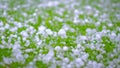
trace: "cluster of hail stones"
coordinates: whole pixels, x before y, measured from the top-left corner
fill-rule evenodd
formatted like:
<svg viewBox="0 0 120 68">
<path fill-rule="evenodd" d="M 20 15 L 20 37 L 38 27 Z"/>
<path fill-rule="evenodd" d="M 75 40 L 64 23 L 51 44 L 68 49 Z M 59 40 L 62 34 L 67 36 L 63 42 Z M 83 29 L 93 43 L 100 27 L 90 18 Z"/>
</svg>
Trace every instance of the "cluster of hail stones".
<svg viewBox="0 0 120 68">
<path fill-rule="evenodd" d="M 41 14 L 42 17 L 46 17 L 50 15 L 46 14 L 40 9 L 38 8 L 44 8 L 46 9 L 52 7 L 56 7 L 54 8 L 58 9 L 53 11 L 57 13 L 61 16 L 62 16 L 64 11 L 68 10 L 68 16 L 66 13 L 65 18 L 65 19 L 60 18 L 55 16 L 54 19 L 60 22 L 64 22 L 67 18 L 71 20 L 73 22 L 73 26 L 75 24 L 80 24 L 84 25 L 89 22 L 93 22 L 95 25 L 97 27 L 101 25 L 101 22 L 108 21 L 107 25 L 109 27 L 113 27 L 114 24 L 109 20 L 109 14 L 103 12 L 111 12 L 115 10 L 110 9 L 115 6 L 119 6 L 120 4 L 110 4 L 112 3 L 108 0 L 104 2 L 104 0 L 101 0 L 101 4 L 98 4 L 99 7 L 105 7 L 104 11 L 102 12 L 94 8 L 90 5 L 85 5 L 84 7 L 82 6 L 86 10 L 85 12 L 81 10 L 74 8 L 77 6 L 79 9 L 79 2 L 73 0 L 67 1 L 69 0 L 63 1 L 64 0 L 56 1 L 48 1 L 46 0 L 39 4 L 37 2 L 37 5 L 31 5 L 36 2 L 33 2 L 32 4 L 31 0 L 27 0 L 27 3 L 23 5 L 19 5 L 15 6 L 11 9 L 8 5 L 9 5 L 9 1 L 4 4 L 0 3 L 0 9 L 4 10 L 3 11 L 2 16 L 5 17 L 6 17 L 8 23 L 4 23 L 6 22 L 0 20 L 0 41 L 1 41 L 0 45 L 0 49 L 2 49 L 7 48 L 12 49 L 12 55 L 9 57 L 5 57 L 4 55 L 2 61 L 0 61 L 0 65 L 5 66 L 7 63 L 7 65 L 11 65 L 14 62 L 19 62 L 22 64 L 26 63 L 26 61 L 24 61 L 32 55 L 27 53 L 32 53 L 36 55 L 34 56 L 32 61 L 28 62 L 28 64 L 24 67 L 27 68 L 36 68 L 36 61 L 41 61 L 47 65 L 50 65 L 47 67 L 52 68 L 57 68 L 57 66 L 60 66 L 62 68 L 81 68 L 79 67 L 88 68 L 104 68 L 105 66 L 103 62 L 102 61 L 98 63 L 97 61 L 91 60 L 88 57 L 92 54 L 87 54 L 89 53 L 85 52 L 85 47 L 94 50 L 94 49 L 100 51 L 100 55 L 99 53 L 96 57 L 97 60 L 101 60 L 104 59 L 103 55 L 101 54 L 106 54 L 109 56 L 105 58 L 113 57 L 117 55 L 118 57 L 112 60 L 107 60 L 108 66 L 105 68 L 120 68 L 120 55 L 118 55 L 120 50 L 120 26 L 117 26 L 115 30 L 110 30 L 106 28 L 106 26 L 102 26 L 103 30 L 99 31 L 96 29 L 87 28 L 85 32 L 86 32 L 86 35 L 81 35 L 80 33 L 77 37 L 76 35 L 76 40 L 74 40 L 76 44 L 75 47 L 70 47 L 65 45 L 61 47 L 62 46 L 56 45 L 55 47 L 51 46 L 52 42 L 48 45 L 47 46 L 44 42 L 46 38 L 50 36 L 55 37 L 60 37 L 63 39 L 67 38 L 67 31 L 75 32 L 78 31 L 68 25 L 70 24 L 65 24 L 57 31 L 53 31 L 52 29 L 48 28 L 44 25 L 40 25 L 38 28 L 38 30 L 36 30 L 33 26 L 29 25 L 29 22 L 33 22 L 34 23 L 36 22 L 36 18 L 38 14 Z M 8 14 L 7 11 L 11 10 L 15 10 L 14 11 L 21 9 L 19 8 L 34 8 L 35 10 L 32 15 L 31 13 L 30 15 L 25 12 L 22 12 L 21 15 L 25 17 L 26 17 L 27 20 L 21 21 L 15 21 L 15 19 Z M 102 37 L 103 37 L 105 36 L 109 37 L 112 42 L 116 45 L 116 48 L 109 54 L 107 54 L 105 50 L 103 48 L 105 45 L 101 43 L 102 41 Z M 98 17 L 99 21 L 98 22 L 94 22 L 92 19 L 88 18 L 87 18 L 83 20 L 79 19 L 79 14 L 85 14 L 92 15 L 96 17 Z M 25 27 L 27 29 L 23 30 L 19 33 L 18 34 L 18 29 L 23 28 Z M 48 50 L 48 53 L 46 54 L 42 54 L 44 51 L 45 50 L 41 48 L 44 48 Z M 57 6 L 61 3 L 65 5 L 64 7 L 60 8 Z M 115 16 L 119 19 L 120 18 L 120 14 L 119 13 L 117 14 L 116 12 Z M 31 43 L 33 43 L 32 46 L 33 45 L 37 48 L 29 48 L 31 45 Z M 90 44 L 86 44 L 86 41 L 90 41 L 91 42 Z M 21 44 L 21 40 L 24 41 L 24 44 Z M 111 6 L 111 8 L 106 8 L 106 6 Z M 7 34 L 4 35 L 4 33 L 8 33 L 9 36 L 6 36 Z M 14 43 L 12 43 L 12 40 L 15 39 Z M 42 39 L 38 36 L 41 35 L 42 37 Z M 12 23 L 14 26 L 9 25 Z M 67 57 L 63 56 L 66 55 L 67 55 Z M 39 50 L 37 53 L 37 49 Z M 73 13 L 70 12 L 73 11 Z M 52 21 L 49 22 L 52 23 Z M 23 48 L 27 47 L 26 48 L 26 49 Z M 70 58 L 71 56 L 72 60 Z M 7 42 L 6 40 L 7 38 Z M 56 53 L 56 57 L 55 55 Z"/>
</svg>

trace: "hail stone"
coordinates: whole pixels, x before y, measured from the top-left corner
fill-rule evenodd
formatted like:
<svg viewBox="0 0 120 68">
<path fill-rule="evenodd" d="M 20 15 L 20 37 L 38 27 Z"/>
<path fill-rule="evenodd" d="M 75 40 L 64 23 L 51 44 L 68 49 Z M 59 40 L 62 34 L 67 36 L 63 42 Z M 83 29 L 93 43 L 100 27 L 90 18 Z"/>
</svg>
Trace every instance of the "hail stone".
<svg viewBox="0 0 120 68">
<path fill-rule="evenodd" d="M 66 36 L 66 31 L 64 29 L 60 29 L 58 33 L 58 35 L 62 37 L 63 38 L 67 37 Z"/>
<path fill-rule="evenodd" d="M 67 51 L 68 49 L 67 45 L 66 47 L 65 45 L 63 48 L 64 51 Z"/>
<path fill-rule="evenodd" d="M 53 33 L 50 29 L 46 29 L 46 33 L 49 35 L 52 35 Z"/>
<path fill-rule="evenodd" d="M 56 46 L 55 49 L 56 51 L 60 51 L 61 50 L 60 46 Z"/>
</svg>

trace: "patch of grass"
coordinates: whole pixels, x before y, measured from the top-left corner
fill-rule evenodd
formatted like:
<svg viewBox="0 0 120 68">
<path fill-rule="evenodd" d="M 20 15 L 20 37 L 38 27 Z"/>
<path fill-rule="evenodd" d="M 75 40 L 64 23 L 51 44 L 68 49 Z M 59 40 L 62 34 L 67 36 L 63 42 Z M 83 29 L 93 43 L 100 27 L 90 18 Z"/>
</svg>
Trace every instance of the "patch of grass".
<svg viewBox="0 0 120 68">
<path fill-rule="evenodd" d="M 10 57 L 12 53 L 12 49 L 10 48 L 3 48 L 5 49 L 0 48 L 0 52 L 1 50 L 0 55 L 0 61 L 2 61 L 3 57 Z"/>
<path fill-rule="evenodd" d="M 14 32 L 12 32 L 8 29 L 6 29 L 3 33 L 5 37 L 4 41 L 5 40 L 7 43 L 8 41 L 8 39 L 11 34 L 14 34 Z"/>
<path fill-rule="evenodd" d="M 86 35 L 86 29 L 88 28 L 95 29 L 95 25 L 94 24 L 90 24 L 86 23 L 85 25 L 79 24 L 73 25 L 72 27 L 77 31 L 77 35 L 81 35 L 79 34 L 83 35 Z"/>
<path fill-rule="evenodd" d="M 86 47 L 85 52 L 89 54 L 88 60 L 89 58 L 89 60 L 93 60 L 98 62 L 101 61 L 97 59 L 97 55 L 98 55 L 102 52 L 99 51 L 94 49 L 94 50 L 89 49 L 91 48 L 87 48 Z"/>
<path fill-rule="evenodd" d="M 14 62 L 7 67 L 12 68 L 23 68 L 24 65 L 22 63 L 18 62 Z"/>
<path fill-rule="evenodd" d="M 36 23 L 30 23 L 29 21 L 29 25 L 32 26 L 33 26 L 37 31 L 39 27 L 42 23 L 42 18 L 39 14 L 37 17 L 37 19 Z"/>
<path fill-rule="evenodd" d="M 47 37 L 45 42 L 46 44 L 50 44 L 54 47 L 60 45 L 58 46 L 63 46 L 66 45 L 62 42 L 64 42 L 62 38 L 60 37 L 49 37 L 51 36 Z M 52 41 L 52 45 L 51 43 Z"/>
<path fill-rule="evenodd" d="M 48 65 L 44 63 L 41 61 L 36 61 L 36 64 L 37 68 L 48 68 Z"/>
<path fill-rule="evenodd" d="M 20 27 L 22 28 L 18 28 L 17 32 L 19 33 L 25 30 L 26 30 L 27 27 Z"/>
<path fill-rule="evenodd" d="M 45 22 L 45 26 L 53 31 L 58 31 L 62 28 L 63 24 L 62 22 L 56 21 L 52 21 L 53 18 L 47 18 Z M 51 20 L 51 24 L 50 22 Z"/>
<path fill-rule="evenodd" d="M 42 51 L 43 49 L 42 54 L 48 54 L 49 50 L 47 48 L 43 47 L 41 49 Z"/>
<path fill-rule="evenodd" d="M 25 64 L 26 66 L 29 62 L 33 61 L 33 60 L 35 57 L 37 55 L 32 52 L 28 52 L 30 53 L 26 53 L 30 56 L 25 60 Z"/>
<path fill-rule="evenodd" d="M 105 44 L 104 49 L 107 53 L 113 51 L 114 48 L 116 47 L 114 43 L 113 44 L 109 37 L 102 37 L 102 43 Z"/>
<path fill-rule="evenodd" d="M 50 36 L 46 38 L 45 43 L 49 45 L 52 41 L 52 44 L 50 44 L 54 47 L 59 45 L 59 46 L 63 47 L 64 46 L 68 46 L 75 47 L 76 45 L 75 40 L 76 42 L 76 39 L 69 36 L 66 38 L 61 38 L 60 36 L 56 37 L 54 37 Z"/>
<path fill-rule="evenodd" d="M 4 17 L 0 16 L 0 22 L 1 20 L 4 24 L 4 26 L 7 22 L 7 21 L 6 17 Z"/>
</svg>

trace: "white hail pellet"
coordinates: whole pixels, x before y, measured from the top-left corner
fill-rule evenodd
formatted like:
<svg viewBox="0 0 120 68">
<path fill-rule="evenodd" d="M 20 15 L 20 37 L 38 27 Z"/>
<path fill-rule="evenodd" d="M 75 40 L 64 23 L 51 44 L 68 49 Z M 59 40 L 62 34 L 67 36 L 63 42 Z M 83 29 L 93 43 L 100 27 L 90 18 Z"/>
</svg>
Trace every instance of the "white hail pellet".
<svg viewBox="0 0 120 68">
<path fill-rule="evenodd" d="M 68 58 L 64 58 L 64 62 L 68 63 L 69 61 L 69 59 Z"/>
<path fill-rule="evenodd" d="M 75 55 L 79 55 L 79 50 L 77 49 L 73 49 L 73 54 Z"/>
<path fill-rule="evenodd" d="M 0 22 L 0 26 L 3 26 L 3 22 L 1 20 Z"/>
<path fill-rule="evenodd" d="M 9 30 L 12 32 L 18 31 L 16 30 L 19 28 L 16 27 L 14 27 Z"/>
<path fill-rule="evenodd" d="M 80 40 L 83 40 L 81 41 L 86 40 L 89 39 L 85 36 L 80 36 Z"/>
<path fill-rule="evenodd" d="M 41 26 L 38 28 L 40 33 L 43 33 L 46 28 L 45 26 Z"/>
<path fill-rule="evenodd" d="M 63 25 L 62 29 L 66 30 L 65 31 L 69 30 L 70 26 L 65 24 L 66 25 Z"/>
<path fill-rule="evenodd" d="M 27 13 L 26 14 L 25 12 L 21 14 L 25 17 L 29 16 L 27 14 Z"/>
<path fill-rule="evenodd" d="M 22 31 L 21 34 L 23 37 L 28 37 L 28 33 L 26 31 Z"/>
<path fill-rule="evenodd" d="M 87 34 L 91 34 L 92 32 L 93 31 L 89 28 L 86 29 Z"/>
<path fill-rule="evenodd" d="M 25 52 L 32 52 L 34 50 L 32 49 L 26 49 Z"/>
<path fill-rule="evenodd" d="M 21 48 L 20 44 L 17 44 L 17 43 L 13 46 L 13 50 L 16 50 Z"/>
<path fill-rule="evenodd" d="M 60 29 L 58 33 L 58 35 L 62 37 L 63 38 L 67 37 L 66 36 L 66 31 L 64 29 Z"/>
<path fill-rule="evenodd" d="M 96 34 L 96 39 L 101 39 L 101 36 L 98 34 Z"/>
<path fill-rule="evenodd" d="M 54 33 L 49 29 L 47 29 L 45 30 L 48 35 L 52 35 Z"/>
<path fill-rule="evenodd" d="M 53 58 L 54 54 L 53 50 L 51 50 L 48 52 L 49 53 L 45 55 L 43 59 L 44 62 L 49 63 L 52 58 Z"/>
<path fill-rule="evenodd" d="M 73 22 L 76 23 L 80 22 L 80 20 L 79 20 L 75 18 L 74 18 Z"/>
<path fill-rule="evenodd" d="M 77 48 L 81 48 L 81 44 L 77 44 Z"/>
<path fill-rule="evenodd" d="M 21 23 L 17 23 L 16 26 L 20 28 L 22 27 L 22 24 Z"/>
<path fill-rule="evenodd" d="M 112 23 L 108 23 L 108 26 L 111 27 L 114 25 Z"/>
<path fill-rule="evenodd" d="M 57 36 L 57 32 L 53 32 L 53 36 L 56 37 Z"/>
<path fill-rule="evenodd" d="M 89 55 L 90 54 L 85 54 L 80 58 L 84 61 L 86 61 Z"/>
<path fill-rule="evenodd" d="M 67 45 L 66 47 L 65 45 L 63 48 L 64 51 L 67 51 L 68 49 Z"/>
<path fill-rule="evenodd" d="M 74 12 L 74 14 L 78 15 L 80 13 L 79 10 L 75 9 Z"/>
<path fill-rule="evenodd" d="M 81 58 L 78 58 L 74 61 L 76 62 L 76 66 L 79 67 L 80 67 L 84 65 L 84 63 Z"/>
<path fill-rule="evenodd" d="M 8 25 L 7 23 L 5 26 L 6 29 L 9 29 L 10 27 L 9 23 Z"/>
<path fill-rule="evenodd" d="M 3 57 L 3 60 L 5 64 L 11 64 L 12 63 L 12 59 L 11 58 Z"/>
<path fill-rule="evenodd" d="M 95 25 L 96 27 L 100 26 L 101 23 L 100 22 L 96 22 Z"/>
<path fill-rule="evenodd" d="M 55 49 L 56 51 L 60 51 L 61 50 L 60 46 L 56 46 Z"/>
</svg>

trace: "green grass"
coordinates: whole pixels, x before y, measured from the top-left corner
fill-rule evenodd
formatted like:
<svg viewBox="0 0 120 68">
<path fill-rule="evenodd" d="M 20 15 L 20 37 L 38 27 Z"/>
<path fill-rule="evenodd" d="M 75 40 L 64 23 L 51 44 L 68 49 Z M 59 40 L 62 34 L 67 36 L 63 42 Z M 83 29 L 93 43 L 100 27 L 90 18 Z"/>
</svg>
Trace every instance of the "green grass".
<svg viewBox="0 0 120 68">
<path fill-rule="evenodd" d="M 38 1 L 32 1 L 31 3 L 23 0 L 17 1 L 13 0 L 9 1 L 10 0 L 3 1 L 5 0 L 0 0 L 0 6 L 6 3 L 8 5 L 7 8 L 1 7 L 0 8 L 0 24 L 3 23 L 3 26 L 0 25 L 0 62 L 4 64 L 0 64 L 0 68 L 8 67 L 13 68 L 24 68 L 37 57 L 38 57 L 38 54 L 46 55 L 50 52 L 50 47 L 54 52 L 54 56 L 51 58 L 55 58 L 55 62 L 60 61 L 61 63 L 56 65 L 56 68 L 61 68 L 63 61 L 62 62 L 63 59 L 56 56 L 60 55 L 64 58 L 69 58 L 70 62 L 68 63 L 75 61 L 76 58 L 81 58 L 78 56 L 72 56 L 73 52 L 72 53 L 72 49 L 77 49 L 77 44 L 81 44 L 84 48 L 86 50 L 80 51 L 82 49 L 78 49 L 80 53 L 78 54 L 82 53 L 89 54 L 87 61 L 95 61 L 99 63 L 103 63 L 104 67 L 110 66 L 108 62 L 112 62 L 112 60 L 117 59 L 118 59 L 120 52 L 118 51 L 119 45 L 120 43 L 116 41 L 116 39 L 120 33 L 120 30 L 116 29 L 120 27 L 120 22 L 119 17 L 115 16 L 117 15 L 120 16 L 120 12 L 119 5 L 116 3 L 120 4 L 120 1 L 116 0 L 112 1 L 112 0 L 103 2 L 99 1 L 92 1 L 86 0 L 88 1 L 80 0 L 76 0 L 72 2 L 68 1 L 64 2 L 58 1 L 60 3 L 57 6 L 45 7 L 49 2 L 36 0 Z M 3 57 L 9 57 L 14 59 L 16 58 L 12 57 L 12 52 L 13 48 L 10 46 L 9 48 L 9 45 L 13 45 L 16 43 L 20 44 L 21 48 L 19 49 L 22 51 L 22 55 L 29 54 L 28 58 L 24 59 L 25 63 L 24 64 L 18 61 L 19 62 L 13 62 L 10 64 L 5 64 L 3 60 Z M 70 28 L 74 29 L 73 33 L 70 29 L 66 31 L 66 38 L 61 38 L 63 37 L 56 35 L 58 36 L 49 35 L 45 36 L 41 34 L 36 34 L 39 33 L 38 27 L 39 28 L 40 26 L 44 26 L 52 31 L 57 33 L 64 25 L 66 25 L 70 26 Z M 49 63 L 45 63 L 43 59 L 35 60 L 35 64 L 37 68 L 48 68 L 54 63 L 53 61 L 49 61 Z M 29 38 L 28 36 L 24 42 L 22 35 L 20 33 L 23 31 L 27 31 L 25 30 L 29 27 L 33 27 L 35 31 L 31 36 L 29 32 L 28 31 Z M 98 31 L 98 33 L 102 32 L 104 26 L 107 28 L 105 29 L 111 31 L 107 34 L 103 33 L 100 40 L 96 39 L 92 40 L 96 34 Z M 91 49 L 89 45 L 93 44 L 94 45 L 100 45 L 104 44 L 105 45 L 99 48 L 102 49 L 106 52 L 104 53 L 97 49 Z M 59 52 L 53 49 L 57 46 L 61 46 L 61 50 L 65 45 L 66 46 L 70 49 L 67 51 L 60 50 Z M 22 23 L 22 27 L 19 28 L 15 31 L 11 31 L 9 30 L 13 27 L 19 27 L 14 24 L 14 22 Z M 85 36 L 91 38 L 87 40 L 81 40 L 78 42 L 76 42 L 78 36 Z M 86 29 L 88 29 L 88 28 L 97 30 L 95 31 L 97 32 L 90 34 L 92 35 L 87 34 Z M 37 45 L 38 41 L 37 43 L 35 36 L 38 35 L 39 40 L 43 40 L 42 41 L 41 45 Z M 75 15 L 74 12 L 75 8 L 76 9 L 80 11 L 84 13 Z M 79 16 L 77 18 L 81 21 L 77 23 L 73 22 L 75 16 Z M 103 57 L 104 58 L 101 60 L 97 59 L 97 55 L 99 55 L 100 53 Z M 112 32 L 116 34 L 116 35 L 115 39 L 111 39 L 111 36 L 110 38 Z M 33 51 L 31 52 L 25 52 L 26 49 L 33 49 Z M 27 40 L 31 42 L 30 43 L 29 46 L 25 46 Z M 10 40 L 10 35 L 17 35 L 17 38 L 12 37 Z M 89 9 L 84 8 L 87 6 L 91 6 L 93 8 L 91 9 L 87 8 Z M 95 17 L 94 15 L 98 10 L 98 16 Z M 101 22 L 99 26 L 94 25 L 98 22 Z M 8 24 L 10 27 L 7 29 L 4 27 Z M 105 14 L 108 15 L 104 18 L 100 18 Z M 56 17 L 61 19 L 64 21 L 60 21 L 56 19 Z M 87 19 L 90 21 L 83 23 L 85 19 Z M 107 25 L 110 23 L 114 24 L 110 27 Z M 85 65 L 80 68 L 84 68 L 86 64 L 88 63 L 84 61 Z M 79 4 L 77 6 L 77 4 L 73 7 L 74 2 Z M 117 54 L 113 54 L 114 50 L 116 50 Z M 22 14 L 25 13 L 28 15 L 26 17 Z M 109 56 L 111 54 L 115 55 L 113 57 Z M 5 11 L 7 15 L 3 15 L 4 13 Z M 33 16 L 34 13 L 36 13 L 36 16 Z M 43 5 L 45 6 L 40 7 L 38 6 Z M 3 45 L 6 48 L 2 48 Z M 89 15 L 88 12 L 91 11 Z M 61 16 L 60 12 L 61 13 L 63 14 Z M 3 37 L 5 38 L 3 40 L 2 36 Z M 18 37 L 19 38 L 21 39 L 19 41 Z M 17 8 L 17 10 L 13 9 Z"/>
<path fill-rule="evenodd" d="M 10 57 L 12 53 L 11 49 L 12 50 L 13 49 L 7 48 L 0 48 L 0 52 L 1 50 L 0 55 L 0 61 L 2 61 L 3 57 Z"/>
</svg>

